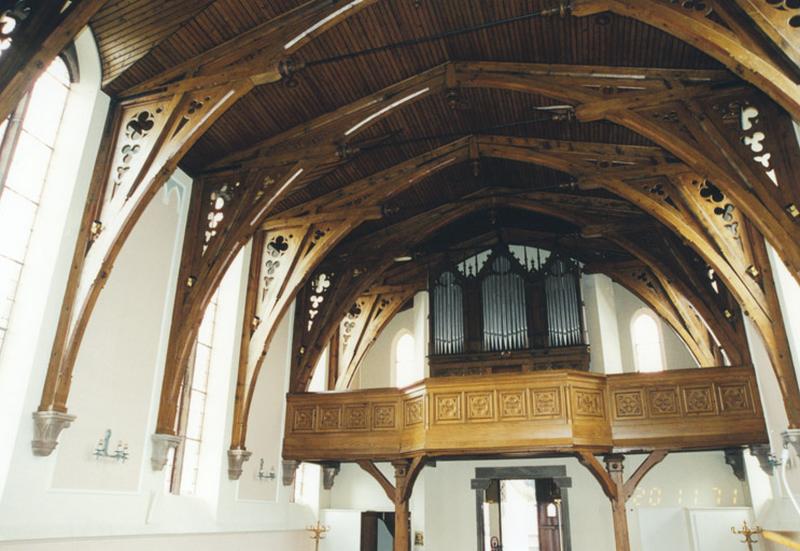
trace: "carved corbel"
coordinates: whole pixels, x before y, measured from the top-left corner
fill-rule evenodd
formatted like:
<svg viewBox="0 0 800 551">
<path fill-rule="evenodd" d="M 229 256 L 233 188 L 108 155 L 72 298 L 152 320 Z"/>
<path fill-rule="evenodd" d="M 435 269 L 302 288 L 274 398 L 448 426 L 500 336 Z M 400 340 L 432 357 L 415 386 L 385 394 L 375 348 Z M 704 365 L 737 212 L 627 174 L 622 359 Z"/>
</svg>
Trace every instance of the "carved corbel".
<svg viewBox="0 0 800 551">
<path fill-rule="evenodd" d="M 794 448 L 796 453 L 800 456 L 800 429 L 795 428 L 791 429 L 788 429 L 782 433 L 783 442 L 785 447 L 792 445 Z"/>
<path fill-rule="evenodd" d="M 152 443 L 151 466 L 154 471 L 162 471 L 167 462 L 169 451 L 176 449 L 183 439 L 183 437 L 166 434 L 159 434 L 157 433 L 152 435 L 151 439 Z"/>
<path fill-rule="evenodd" d="M 252 454 L 252 452 L 242 449 L 232 449 L 227 451 L 228 457 L 228 474 L 229 480 L 239 480 L 243 472 L 243 464 L 248 461 Z"/>
<path fill-rule="evenodd" d="M 750 445 L 750 454 L 757 459 L 760 467 L 768 476 L 773 476 L 774 472 L 775 459 L 771 452 L 771 447 L 767 444 Z"/>
<path fill-rule="evenodd" d="M 331 490 L 333 487 L 335 481 L 335 477 L 339 474 L 340 470 L 340 463 L 327 463 L 322 465 L 323 481 L 323 488 L 326 490 Z"/>
<path fill-rule="evenodd" d="M 726 464 L 730 466 L 736 478 L 742 482 L 746 482 L 746 475 L 743 452 L 741 448 L 729 448 L 724 450 L 725 460 Z"/>
<path fill-rule="evenodd" d="M 293 460 L 282 460 L 282 482 L 284 486 L 290 486 L 294 484 L 297 470 L 301 462 Z"/>
<path fill-rule="evenodd" d="M 57 446 L 58 442 L 58 438 L 62 430 L 69 427 L 76 418 L 76 416 L 54 411 L 38 411 L 33 413 L 34 425 L 34 438 L 31 444 L 34 455 L 39 456 L 49 456 Z"/>
</svg>

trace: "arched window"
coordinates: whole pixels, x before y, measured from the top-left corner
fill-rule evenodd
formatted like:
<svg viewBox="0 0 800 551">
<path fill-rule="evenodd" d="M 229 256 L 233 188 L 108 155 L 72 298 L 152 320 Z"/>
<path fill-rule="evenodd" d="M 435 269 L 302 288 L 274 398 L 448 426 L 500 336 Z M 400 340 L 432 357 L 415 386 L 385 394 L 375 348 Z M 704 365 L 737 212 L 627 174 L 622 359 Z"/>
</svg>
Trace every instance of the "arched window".
<svg viewBox="0 0 800 551">
<path fill-rule="evenodd" d="M 400 336 L 396 339 L 394 349 L 394 362 L 396 386 L 401 388 L 412 384 L 418 380 L 417 374 L 415 372 L 415 338 L 409 331 L 403 331 Z"/>
<path fill-rule="evenodd" d="M 11 116 L 0 124 L 0 237 L 0 333 L 0 349 L 4 341 L 20 277 L 28 249 L 30 238 L 70 89 L 70 76 L 66 63 L 60 58 L 56 58 L 35 84 L 31 92 L 25 96 Z"/>
<path fill-rule="evenodd" d="M 635 366 L 638 372 L 659 372 L 664 370 L 663 347 L 659 322 L 651 311 L 644 309 L 634 315 L 631 325 L 631 333 Z"/>
</svg>

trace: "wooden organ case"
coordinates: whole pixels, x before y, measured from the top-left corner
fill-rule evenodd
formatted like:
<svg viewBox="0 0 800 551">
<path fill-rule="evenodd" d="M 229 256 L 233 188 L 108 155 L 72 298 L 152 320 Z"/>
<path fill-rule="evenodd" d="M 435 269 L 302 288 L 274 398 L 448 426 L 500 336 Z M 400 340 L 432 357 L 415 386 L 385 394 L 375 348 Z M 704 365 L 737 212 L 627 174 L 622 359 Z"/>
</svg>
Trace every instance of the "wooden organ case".
<svg viewBox="0 0 800 551">
<path fill-rule="evenodd" d="M 526 372 L 549 369 L 568 369 L 589 371 L 589 351 L 585 328 L 580 283 L 580 266 L 575 260 L 561 253 L 528 246 L 501 243 L 492 248 L 457 261 L 448 260 L 436 266 L 429 275 L 429 292 L 431 301 L 429 362 L 432 376 L 473 375 L 500 373 Z"/>
</svg>

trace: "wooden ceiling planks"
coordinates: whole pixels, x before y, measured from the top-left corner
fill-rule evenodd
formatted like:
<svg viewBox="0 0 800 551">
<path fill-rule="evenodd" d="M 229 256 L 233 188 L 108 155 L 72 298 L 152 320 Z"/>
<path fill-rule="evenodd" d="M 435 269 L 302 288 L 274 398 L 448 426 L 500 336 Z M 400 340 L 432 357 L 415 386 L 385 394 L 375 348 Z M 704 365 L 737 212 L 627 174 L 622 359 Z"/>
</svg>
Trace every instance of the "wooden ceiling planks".
<svg viewBox="0 0 800 551">
<path fill-rule="evenodd" d="M 193 18 L 215 0 L 170 0 L 165 2 L 148 0 L 113 0 L 97 13 L 90 23 L 98 43 L 102 61 L 104 86 L 111 82 L 137 61 L 148 54 L 154 46 L 172 34 L 182 25 Z"/>
</svg>

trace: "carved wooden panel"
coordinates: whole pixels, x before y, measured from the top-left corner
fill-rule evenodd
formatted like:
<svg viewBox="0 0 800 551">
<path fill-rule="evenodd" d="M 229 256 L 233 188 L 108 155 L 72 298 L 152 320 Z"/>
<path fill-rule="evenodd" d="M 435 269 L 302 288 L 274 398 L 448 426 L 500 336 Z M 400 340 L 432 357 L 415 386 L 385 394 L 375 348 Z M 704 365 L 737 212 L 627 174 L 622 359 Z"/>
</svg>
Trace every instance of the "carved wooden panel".
<svg viewBox="0 0 800 551">
<path fill-rule="evenodd" d="M 319 415 L 319 430 L 326 431 L 335 430 L 339 430 L 341 426 L 342 410 L 341 406 L 333 406 L 329 407 L 321 407 Z"/>
<path fill-rule="evenodd" d="M 424 420 L 424 397 L 404 401 L 404 425 L 407 427 L 411 427 L 422 424 Z"/>
<path fill-rule="evenodd" d="M 292 431 L 296 432 L 312 432 L 315 428 L 315 422 L 316 408 L 312 406 L 300 407 L 294 410 Z"/>
<path fill-rule="evenodd" d="M 438 423 L 457 422 L 462 421 L 462 395 L 459 393 L 451 394 L 438 394 L 434 395 L 434 422 Z"/>
<path fill-rule="evenodd" d="M 712 386 L 708 385 L 696 385 L 683 387 L 683 398 L 685 411 L 687 415 L 710 415 L 716 413 L 716 402 Z"/>
<path fill-rule="evenodd" d="M 633 390 L 629 391 L 613 392 L 614 414 L 616 418 L 643 418 L 645 414 L 645 409 L 643 394 L 643 390 Z"/>
<path fill-rule="evenodd" d="M 506 420 L 523 419 L 527 418 L 527 399 L 526 401 L 527 392 L 523 390 L 502 390 L 498 392 L 499 398 L 499 412 L 501 420 Z"/>
<path fill-rule="evenodd" d="M 397 406 L 393 403 L 389 403 L 387 404 L 374 404 L 372 407 L 372 428 L 375 430 L 393 429 L 397 427 Z"/>
<path fill-rule="evenodd" d="M 724 412 L 748 412 L 753 410 L 752 391 L 746 382 L 736 382 L 734 383 L 726 383 L 718 385 L 717 389 L 720 405 L 720 409 Z"/>
<path fill-rule="evenodd" d="M 466 393 L 467 417 L 467 421 L 493 420 L 495 407 L 494 404 L 494 392 L 488 391 L 482 391 L 478 392 L 470 392 Z"/>
<path fill-rule="evenodd" d="M 648 389 L 648 409 L 651 416 L 658 417 L 672 417 L 681 415 L 678 391 L 677 387 L 671 387 L 667 388 L 658 388 Z"/>
<path fill-rule="evenodd" d="M 344 413 L 343 430 L 366 430 L 369 428 L 368 405 L 364 403 L 362 404 L 346 405 L 344 408 Z"/>
<path fill-rule="evenodd" d="M 560 416 L 562 411 L 561 400 L 561 388 L 549 388 L 547 389 L 535 389 L 531 390 L 532 415 L 534 418 L 539 417 L 556 417 Z"/>
<path fill-rule="evenodd" d="M 574 398 L 574 411 L 576 417 L 588 417 L 603 418 L 605 414 L 603 393 L 595 390 L 580 389 L 576 389 L 573 394 Z"/>
</svg>

